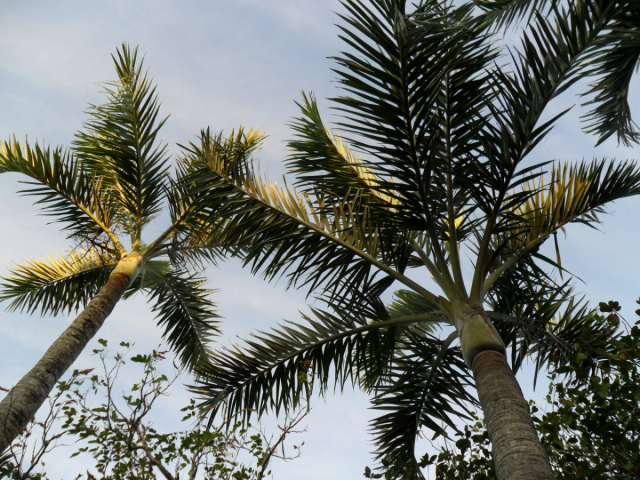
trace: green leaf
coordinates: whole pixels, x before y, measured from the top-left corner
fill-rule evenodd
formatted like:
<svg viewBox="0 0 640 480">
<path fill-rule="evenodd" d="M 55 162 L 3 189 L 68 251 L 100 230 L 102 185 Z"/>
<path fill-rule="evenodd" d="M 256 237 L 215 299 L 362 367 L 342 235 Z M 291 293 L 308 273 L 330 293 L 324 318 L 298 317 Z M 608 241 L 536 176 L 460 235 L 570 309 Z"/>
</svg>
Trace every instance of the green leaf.
<svg viewBox="0 0 640 480">
<path fill-rule="evenodd" d="M 394 355 L 390 371 L 375 388 L 376 395 L 372 401 L 373 408 L 383 413 L 371 422 L 377 447 L 377 456 L 382 462 L 418 471 L 415 448 L 417 439 L 422 429 L 426 427 L 437 434 L 442 433 L 445 425 L 457 431 L 453 418 L 471 419 L 468 408 L 476 402 L 466 389 L 470 382 L 459 348 L 450 348 L 450 342 L 444 342 L 431 336 L 420 333 L 407 332 Z"/>
<path fill-rule="evenodd" d="M 130 358 L 131 361 L 137 363 L 141 363 L 148 364 L 151 360 L 151 356 L 149 355 L 143 355 L 139 354 Z"/>
<path fill-rule="evenodd" d="M 546 13 L 559 3 L 557 0 L 473 0 L 474 4 L 485 12 L 480 18 L 480 22 L 484 24 L 489 28 L 496 31 L 505 29 L 525 19 L 528 24 L 537 12 Z"/>
<path fill-rule="evenodd" d="M 607 302 L 600 302 L 599 305 L 600 311 L 603 313 L 607 313 L 618 312 L 622 309 L 621 308 L 620 304 L 616 301 L 611 301 Z"/>
<path fill-rule="evenodd" d="M 211 224 L 211 242 L 225 246 L 251 266 L 254 273 L 261 272 L 270 281 L 286 273 L 289 278 L 288 286 L 306 286 L 310 292 L 317 290 L 333 300 L 338 300 L 373 282 L 378 270 L 405 282 L 410 282 L 403 274 L 409 254 L 407 236 L 390 229 L 381 231 L 371 224 L 369 214 L 353 205 L 347 200 L 330 202 L 259 178 L 250 166 L 242 168 L 244 174 L 239 178 L 228 172 L 241 168 L 228 165 L 228 159 L 219 153 L 221 146 L 208 132 L 203 132 L 199 146 L 191 144 L 183 160 L 193 174 L 184 181 L 191 181 L 201 197 L 201 207 L 215 223 Z"/>
</svg>

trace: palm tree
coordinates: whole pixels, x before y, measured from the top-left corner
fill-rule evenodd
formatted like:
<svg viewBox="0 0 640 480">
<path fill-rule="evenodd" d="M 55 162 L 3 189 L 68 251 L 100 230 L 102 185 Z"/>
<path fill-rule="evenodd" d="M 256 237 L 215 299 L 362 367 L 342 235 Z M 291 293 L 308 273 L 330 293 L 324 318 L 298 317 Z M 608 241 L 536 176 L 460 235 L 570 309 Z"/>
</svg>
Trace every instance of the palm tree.
<svg viewBox="0 0 640 480">
<path fill-rule="evenodd" d="M 475 384 L 492 443 L 498 479 L 553 479 L 546 453 L 537 438 L 525 400 L 514 374 L 528 355 L 535 359 L 537 369 L 561 360 L 582 324 L 595 322 L 593 314 L 573 298 L 570 282 L 556 283 L 554 271 L 563 272 L 559 262 L 542 255 L 541 246 L 572 222 L 594 226 L 608 202 L 640 193 L 640 171 L 634 162 L 589 161 L 532 163 L 528 157 L 564 112 L 542 122 L 550 102 L 586 73 L 622 75 L 606 61 L 613 44 L 632 41 L 621 29 L 632 2 L 577 0 L 555 10 L 551 20 L 538 13 L 506 66 L 490 31 L 521 17 L 533 3 L 541 8 L 545 2 L 478 2 L 488 11 L 480 16 L 471 4 L 455 8 L 447 1 L 423 0 L 409 10 L 404 0 L 343 0 L 341 35 L 349 50 L 334 59 L 342 95 L 332 100 L 349 144 L 322 122 L 314 96 L 304 94 L 287 165 L 296 182 L 296 189 L 262 179 L 247 157 L 225 160 L 223 139 L 204 130 L 198 142 L 191 144 L 181 161 L 198 193 L 201 211 L 212 219 L 225 218 L 211 229 L 212 240 L 223 242 L 253 270 L 269 280 L 287 276 L 288 286 L 303 287 L 330 307 L 315 307 L 304 319 L 254 336 L 246 345 L 220 351 L 195 389 L 205 396 L 204 404 L 214 415 L 224 399 L 227 413 L 288 409 L 311 391 L 309 379 L 323 393 L 333 377 L 336 386 L 354 382 L 371 392 L 373 406 L 382 413 L 373 423 L 380 460 L 405 478 L 421 477 L 415 451 L 416 439 L 423 426 L 440 433 L 442 421 L 455 428 L 452 418 L 463 415 L 475 400 L 467 386 Z M 605 138 L 613 133 L 630 139 L 623 110 L 627 98 L 606 87 L 596 87 L 590 128 Z M 387 306 L 381 296 L 394 282 L 402 285 Z"/>
<path fill-rule="evenodd" d="M 208 340 L 217 331 L 215 305 L 208 297 L 211 291 L 204 286 L 198 262 L 215 259 L 215 249 L 206 247 L 197 240 L 202 231 L 190 197 L 169 174 L 170 164 L 166 145 L 158 143 L 157 135 L 166 120 L 159 120 L 159 104 L 155 89 L 135 50 L 124 44 L 114 57 L 118 81 L 105 85 L 106 104 L 89 108 L 89 119 L 69 150 L 19 143 L 15 140 L 3 143 L 0 155 L 0 172 L 17 172 L 29 178 L 22 193 L 37 197 L 46 214 L 60 222 L 74 244 L 70 254 L 41 261 L 31 261 L 13 268 L 3 284 L 0 299 L 11 300 L 9 309 L 53 315 L 85 308 L 50 347 L 34 367 L 13 387 L 0 404 L 0 453 L 32 418 L 60 377 L 72 364 L 101 326 L 119 300 L 141 291 L 147 294 L 165 338 L 184 364 L 190 368 L 209 360 Z M 170 217 L 170 225 L 149 244 L 143 242 L 143 229 L 160 214 Z M 131 248 L 124 245 L 128 236 Z"/>
</svg>

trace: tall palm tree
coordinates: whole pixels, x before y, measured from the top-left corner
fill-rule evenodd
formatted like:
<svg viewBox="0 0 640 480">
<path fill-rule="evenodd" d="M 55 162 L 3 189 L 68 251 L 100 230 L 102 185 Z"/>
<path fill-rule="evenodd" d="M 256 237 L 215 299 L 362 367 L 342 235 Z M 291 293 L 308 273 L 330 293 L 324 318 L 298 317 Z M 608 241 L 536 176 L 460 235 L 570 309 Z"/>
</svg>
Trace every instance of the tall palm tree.
<svg viewBox="0 0 640 480">
<path fill-rule="evenodd" d="M 553 11 L 552 19 L 537 14 L 507 65 L 490 33 L 498 22 L 509 23 L 509 4 L 529 7 L 532 2 L 477 2 L 494 10 L 479 16 L 471 4 L 454 8 L 448 1 L 424 0 L 409 9 L 404 0 L 343 0 L 341 36 L 349 49 L 334 59 L 342 95 L 332 100 L 349 145 L 323 124 L 314 96 L 304 94 L 287 165 L 297 189 L 276 185 L 257 174 L 248 157 L 225 160 L 223 139 L 205 130 L 181 160 L 204 214 L 226 220 L 211 228 L 212 240 L 223 242 L 253 270 L 270 280 L 286 275 L 290 286 L 303 287 L 330 306 L 327 310 L 315 307 L 302 323 L 289 323 L 253 337 L 247 344 L 219 352 L 213 365 L 206 366 L 199 390 L 214 415 L 223 399 L 229 413 L 287 409 L 314 385 L 325 392 L 332 377 L 337 386 L 352 381 L 368 389 L 381 416 L 373 422 L 380 459 L 404 478 L 422 477 L 414 449 L 422 426 L 440 432 L 475 401 L 467 386 L 474 384 L 488 426 L 499 479 L 551 479 L 554 475 L 534 430 L 527 404 L 514 374 L 526 356 L 533 356 L 539 369 L 550 362 L 560 362 L 582 324 L 596 321 L 590 311 L 573 300 L 569 282 L 556 283 L 554 271 L 563 271 L 559 263 L 542 254 L 540 247 L 571 223 L 596 224 L 607 203 L 640 193 L 640 171 L 634 162 L 593 161 L 532 163 L 528 157 L 564 112 L 542 121 L 551 101 L 586 73 L 603 73 L 610 45 L 625 36 L 618 27 L 633 3 L 598 0 L 577 0 Z M 628 134 L 615 108 L 603 107 L 609 98 L 596 92 L 591 127 L 603 136 Z M 388 306 L 381 295 L 394 283 L 402 285 Z"/>
<path fill-rule="evenodd" d="M 215 305 L 209 298 L 211 291 L 205 287 L 198 262 L 215 258 L 215 249 L 203 247 L 198 239 L 202 232 L 191 198 L 170 174 L 170 159 L 166 146 L 156 138 L 166 119 L 159 119 L 159 104 L 155 89 L 136 50 L 124 44 L 113 57 L 118 80 L 105 86 L 106 104 L 89 108 L 89 119 L 78 134 L 72 148 L 67 150 L 19 143 L 15 140 L 3 143 L 0 153 L 0 172 L 15 172 L 28 176 L 23 194 L 35 196 L 44 213 L 63 225 L 74 245 L 70 253 L 43 261 L 33 261 L 14 267 L 2 285 L 0 299 L 11 301 L 9 309 L 53 315 L 84 309 L 50 347 L 34 367 L 13 387 L 0 404 L 0 453 L 32 418 L 60 377 L 72 364 L 101 326 L 119 300 L 141 291 L 147 294 L 165 338 L 184 364 L 190 368 L 209 360 L 208 340 L 217 331 Z M 160 214 L 170 218 L 169 226 L 149 244 L 143 240 L 143 229 Z"/>
</svg>

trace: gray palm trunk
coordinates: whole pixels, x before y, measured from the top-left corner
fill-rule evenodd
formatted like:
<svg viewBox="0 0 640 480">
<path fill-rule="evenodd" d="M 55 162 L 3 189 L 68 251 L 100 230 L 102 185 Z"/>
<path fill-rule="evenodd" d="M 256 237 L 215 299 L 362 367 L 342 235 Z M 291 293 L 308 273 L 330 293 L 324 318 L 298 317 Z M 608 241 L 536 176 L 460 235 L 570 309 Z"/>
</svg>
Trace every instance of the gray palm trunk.
<svg viewBox="0 0 640 480">
<path fill-rule="evenodd" d="M 74 362 L 89 342 L 101 327 L 129 285 L 129 277 L 119 273 L 114 273 L 87 306 L 49 348 L 38 362 L 9 392 L 0 404 L 0 454 L 7 448 L 31 420 L 61 377 Z"/>
<path fill-rule="evenodd" d="M 492 451 L 498 480 L 551 480 L 555 478 L 546 452 L 541 444 L 533 424 L 529 407 L 514 374 L 503 353 L 493 350 L 485 350 L 474 357 L 472 367 L 478 394 L 492 446 Z"/>
<path fill-rule="evenodd" d="M 555 478 L 547 455 L 541 444 L 533 424 L 529 407 L 516 378 L 506 359 L 504 343 L 481 305 L 462 304 L 458 309 L 456 324 L 461 341 L 462 352 L 466 362 L 473 372 L 479 399 L 485 418 L 486 426 L 491 441 L 494 460 L 498 480 L 549 480 Z"/>
</svg>

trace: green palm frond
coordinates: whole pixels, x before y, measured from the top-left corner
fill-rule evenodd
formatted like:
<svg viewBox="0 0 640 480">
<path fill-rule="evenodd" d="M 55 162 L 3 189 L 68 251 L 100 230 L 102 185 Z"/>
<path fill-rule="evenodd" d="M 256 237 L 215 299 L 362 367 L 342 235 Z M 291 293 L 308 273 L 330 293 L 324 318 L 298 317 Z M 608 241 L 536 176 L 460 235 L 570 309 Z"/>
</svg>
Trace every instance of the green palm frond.
<svg viewBox="0 0 640 480">
<path fill-rule="evenodd" d="M 63 229 L 77 240 L 106 238 L 102 245 L 108 248 L 114 248 L 121 252 L 124 250 L 116 235 L 117 226 L 115 222 L 117 215 L 117 207 L 104 189 L 100 179 L 93 179 L 86 175 L 78 161 L 67 151 L 42 147 L 36 143 L 32 148 L 27 142 L 23 145 L 15 141 L 2 143 L 0 154 L 0 172 L 12 172 L 24 174 L 32 180 L 23 182 L 30 186 L 19 193 L 38 197 L 37 204 L 42 205 L 45 215 L 55 217 L 56 221 L 66 224 Z"/>
<path fill-rule="evenodd" d="M 333 99 L 344 118 L 339 125 L 347 135 L 355 134 L 350 143 L 370 157 L 367 166 L 377 178 L 378 189 L 383 193 L 391 193 L 404 207 L 394 214 L 396 221 L 403 217 L 405 226 L 418 231 L 438 230 L 443 218 L 449 213 L 443 205 L 447 155 L 442 153 L 442 133 L 438 126 L 443 117 L 454 126 L 450 134 L 469 132 L 465 141 L 448 138 L 456 145 L 450 145 L 457 155 L 464 158 L 478 147 L 474 139 L 469 142 L 473 132 L 484 123 L 481 119 L 488 100 L 486 86 L 477 87 L 486 82 L 485 69 L 496 56 L 483 42 L 483 35 L 472 29 L 472 21 L 467 8 L 445 10 L 434 2 L 422 2 L 413 13 L 405 13 L 405 2 L 380 0 L 368 2 L 353 0 L 344 3 L 349 16 L 343 16 L 342 38 L 350 49 L 335 59 L 338 65 L 336 71 L 345 95 Z M 456 95 L 458 111 L 452 111 L 443 104 L 443 98 L 453 99 Z M 460 178 L 464 167 L 459 167 Z M 455 103 L 445 101 L 450 107 Z"/>
<path fill-rule="evenodd" d="M 610 337 L 612 333 L 607 324 L 598 314 L 597 310 L 592 309 L 583 299 L 572 299 L 566 302 L 562 310 L 554 305 L 541 306 L 541 310 L 550 318 L 543 325 L 549 331 L 536 342 L 531 344 L 529 356 L 535 358 L 536 378 L 539 372 L 552 368 L 556 369 L 568 363 L 569 355 L 576 351 L 576 343 L 585 337 L 605 336 Z M 551 312 L 546 312 L 545 307 L 551 309 Z"/>
<path fill-rule="evenodd" d="M 607 33 L 602 35 L 590 53 L 591 64 L 586 68 L 586 75 L 597 77 L 591 88 L 585 95 L 594 97 L 585 105 L 596 105 L 583 119 L 587 122 L 586 131 L 598 135 L 598 145 L 614 134 L 620 142 L 628 146 L 640 142 L 640 133 L 637 126 L 632 119 L 628 96 L 632 76 L 637 71 L 640 60 L 640 6 L 635 0 L 611 2 L 617 4 L 617 11 L 612 22 L 609 24 Z"/>
<path fill-rule="evenodd" d="M 557 370 L 567 363 L 570 355 L 576 351 L 576 343 L 585 338 L 608 337 L 613 334 L 611 328 L 595 310 L 590 308 L 583 298 L 576 298 L 572 293 L 572 289 L 566 284 L 547 296 L 540 295 L 540 290 L 534 290 L 527 303 L 523 302 L 513 307 L 508 315 L 495 312 L 489 313 L 495 321 L 496 327 L 503 331 L 508 327 L 514 334 L 510 345 L 512 352 L 512 367 L 516 370 L 521 367 L 525 359 L 532 359 L 534 364 L 534 387 L 540 373 L 548 369 Z M 570 382 L 576 382 L 580 380 L 577 376 L 571 375 Z"/>
<path fill-rule="evenodd" d="M 435 312 L 436 308 L 413 290 L 401 289 L 394 292 L 393 299 L 387 307 L 390 317 L 397 317 L 411 315 L 417 315 Z"/>
<path fill-rule="evenodd" d="M 552 277 L 538 265 L 534 257 L 524 257 L 494 283 L 487 295 L 487 302 L 491 309 L 489 315 L 505 344 L 511 352 L 511 368 L 517 372 L 531 353 L 532 346 L 539 343 L 554 344 L 558 341 L 547 329 L 560 310 L 570 303 L 574 297 L 571 279 L 562 284 L 556 283 Z"/>
<path fill-rule="evenodd" d="M 118 262 L 118 258 L 114 255 L 91 250 L 92 251 L 73 251 L 66 257 L 51 258 L 47 261 L 31 261 L 13 268 L 0 287 L 0 301 L 10 300 L 9 309 L 32 313 L 39 309 L 42 314 L 58 315 L 59 313 L 75 311 L 87 304 L 107 281 L 112 270 Z"/>
<path fill-rule="evenodd" d="M 596 312 L 581 298 L 577 298 L 570 280 L 559 285 L 532 261 L 523 259 L 494 284 L 489 294 L 491 304 L 493 311 L 489 313 L 506 344 L 511 350 L 512 360 L 511 364 L 514 371 L 519 370 L 526 359 L 532 359 L 534 364 L 534 386 L 540 373 L 548 368 L 557 369 L 565 364 L 570 355 L 575 351 L 577 343 L 581 338 L 612 334 L 609 327 Z M 569 381 L 578 381 L 573 375 Z"/>
<path fill-rule="evenodd" d="M 200 244 L 206 241 L 210 236 L 211 226 L 206 223 L 206 213 L 197 210 L 194 206 L 197 200 L 192 191 L 182 182 L 183 174 L 179 173 L 177 180 L 170 179 L 166 194 L 168 212 L 171 223 L 171 227 L 155 241 L 151 248 L 157 251 L 163 249 L 170 251 L 177 249 L 187 244 L 192 245 L 196 243 Z"/>
<path fill-rule="evenodd" d="M 638 142 L 638 130 L 632 119 L 628 99 L 630 81 L 640 59 L 639 24 L 637 19 L 639 14 L 637 2 L 632 0 L 611 2 L 594 1 L 586 2 L 574 2 L 577 9 L 591 9 L 597 13 L 593 18 L 603 14 L 606 19 L 601 25 L 607 32 L 598 36 L 582 56 L 580 72 L 584 76 L 597 77 L 590 89 L 584 94 L 593 97 L 585 105 L 596 105 L 584 118 L 587 132 L 598 134 L 600 144 L 615 133 L 618 137 L 618 141 L 627 145 Z M 525 19 L 527 23 L 539 15 L 545 17 L 554 12 L 557 18 L 566 18 L 566 10 L 559 10 L 560 1 L 555 0 L 473 0 L 474 4 L 485 12 L 477 19 L 492 31 L 500 30 Z"/>
<path fill-rule="evenodd" d="M 118 76 L 118 81 L 103 87 L 109 102 L 99 106 L 94 106 L 86 112 L 93 118 L 84 124 L 84 131 L 77 134 L 73 149 L 82 162 L 82 167 L 88 172 L 101 177 L 126 213 L 122 227 L 139 241 L 141 228 L 161 211 L 169 166 L 166 145 L 157 143 L 157 134 L 167 119 L 158 120 L 160 107 L 155 88 L 143 68 L 143 61 L 138 59 L 137 48 L 132 50 L 126 43 L 113 58 Z"/>
<path fill-rule="evenodd" d="M 215 265 L 223 258 L 225 248 L 212 241 L 212 233 L 215 228 L 220 226 L 222 219 L 210 219 L 208 214 L 198 207 L 198 198 L 184 180 L 189 173 L 184 171 L 181 164 L 178 164 L 178 174 L 176 179 L 168 179 L 168 186 L 166 191 L 167 207 L 171 225 L 146 248 L 152 256 L 167 255 L 172 265 L 176 268 L 192 267 L 197 270 L 204 270 L 207 264 Z"/>
<path fill-rule="evenodd" d="M 557 5 L 558 0 L 472 0 L 475 5 L 485 12 L 480 18 L 481 22 L 494 30 L 504 29 L 525 19 L 527 23 L 533 18 L 536 13 L 546 14 Z"/>
<path fill-rule="evenodd" d="M 551 21 L 538 14 L 524 35 L 521 48 L 514 53 L 514 73 L 506 73 L 501 69 L 495 70 L 498 106 L 494 109 L 495 131 L 487 130 L 483 143 L 489 162 L 485 175 L 489 178 L 498 198 L 506 199 L 505 204 L 510 204 L 506 195 L 509 190 L 517 195 L 518 191 L 512 189 L 527 180 L 517 175 L 517 166 L 546 135 L 555 123 L 567 110 L 560 113 L 542 124 L 538 124 L 543 112 L 551 100 L 574 84 L 579 78 L 578 73 L 583 62 L 588 60 L 588 52 L 596 44 L 599 34 L 605 29 L 615 12 L 614 3 L 603 0 L 577 0 L 560 9 Z M 529 174 L 532 167 L 527 167 L 520 174 Z M 517 203 L 518 199 L 514 197 L 513 202 Z"/>
<path fill-rule="evenodd" d="M 577 0 L 562 8 L 557 8 L 555 18 L 548 20 L 538 13 L 523 36 L 521 48 L 513 53 L 513 72 L 507 72 L 502 68 L 493 69 L 496 93 L 496 103 L 491 105 L 493 121 L 482 133 L 483 154 L 487 162 L 479 162 L 470 172 L 473 182 L 484 186 L 488 197 L 484 204 L 479 201 L 479 206 L 484 209 L 488 219 L 478 250 L 479 257 L 484 260 L 487 256 L 493 230 L 501 214 L 526 200 L 529 193 L 516 187 L 536 177 L 532 172 L 543 165 L 530 165 L 520 169 L 521 162 L 550 131 L 557 120 L 569 110 L 563 111 L 539 125 L 542 115 L 551 100 L 577 81 L 580 68 L 588 58 L 588 52 L 596 44 L 598 37 L 615 14 L 614 2 L 602 0 Z M 482 279 L 485 273 L 479 266 L 476 271 L 471 292 L 471 298 L 479 298 Z"/>
<path fill-rule="evenodd" d="M 221 402 L 225 400 L 227 415 L 234 415 L 242 411 L 248 416 L 255 410 L 259 415 L 272 408 L 277 412 L 294 406 L 301 400 L 301 396 L 310 394 L 310 384 L 319 389 L 321 394 L 327 390 L 331 378 L 335 378 L 335 384 L 342 386 L 349 381 L 354 383 L 361 379 L 366 385 L 384 372 L 386 364 L 393 352 L 394 338 L 405 326 L 423 322 L 440 322 L 443 315 L 436 313 L 395 318 L 381 321 L 368 321 L 364 318 L 351 312 L 337 311 L 333 314 L 317 309 L 312 309 L 312 315 L 303 315 L 304 323 L 288 322 L 273 330 L 256 334 L 242 346 L 234 346 L 217 353 L 215 365 L 205 367 L 200 371 L 201 379 L 194 390 L 203 397 L 203 406 L 215 415 Z"/>
<path fill-rule="evenodd" d="M 478 164 L 482 170 L 485 138 L 491 137 L 494 127 L 491 118 L 496 89 L 492 71 L 498 52 L 488 43 L 486 34 L 476 27 L 469 6 L 455 8 L 432 1 L 419 3 L 410 13 L 405 1 L 353 1 L 344 2 L 349 16 L 343 16 L 342 38 L 350 49 L 336 58 L 338 79 L 344 94 L 332 100 L 343 117 L 339 125 L 354 147 L 367 155 L 367 168 L 375 176 L 377 189 L 384 194 L 392 193 L 397 203 L 385 220 L 399 228 L 425 234 L 430 239 L 430 249 L 422 259 L 443 289 L 452 292 L 455 283 L 462 284 L 463 278 L 458 251 L 443 245 L 442 239 L 450 240 L 456 245 L 472 232 L 483 216 L 490 214 L 495 203 L 495 182 L 487 181 L 492 174 L 477 174 Z M 458 232 L 454 227 L 459 216 L 468 219 Z M 489 158 L 487 170 L 494 168 Z"/>
<path fill-rule="evenodd" d="M 219 316 L 216 312 L 216 304 L 208 298 L 214 290 L 205 288 L 205 280 L 195 275 L 172 268 L 166 263 L 159 261 L 151 261 L 146 267 L 143 277 L 139 279 L 141 283 L 140 288 L 148 292 L 152 310 L 157 316 L 158 323 L 164 330 L 163 337 L 179 357 L 183 364 L 193 369 L 210 362 L 209 345 L 213 336 L 219 334 Z"/>
<path fill-rule="evenodd" d="M 381 415 L 371 422 L 377 448 L 378 459 L 384 464 L 403 467 L 404 472 L 412 471 L 414 476 L 402 478 L 422 478 L 416 457 L 416 442 L 421 432 L 425 427 L 435 433 L 444 433 L 443 424 L 457 431 L 454 418 L 469 418 L 469 407 L 477 403 L 467 390 L 472 384 L 459 349 L 450 347 L 450 340 L 444 341 L 429 335 L 405 338 L 403 352 L 396 355 L 388 379 L 383 386 L 378 387 L 378 392 L 372 401 L 373 409 L 381 411 Z"/>
<path fill-rule="evenodd" d="M 182 178 L 188 179 L 197 166 L 193 161 L 194 157 L 199 158 L 206 158 L 208 163 L 223 175 L 236 181 L 241 182 L 254 175 L 253 155 L 259 151 L 267 138 L 266 134 L 260 129 L 246 129 L 240 126 L 237 130 L 233 129 L 229 135 L 225 137 L 222 132 L 214 135 L 209 128 L 202 130 L 199 138 L 200 146 L 190 142 L 187 146 L 181 145 L 183 151 L 179 159 L 178 167 Z"/>
</svg>

